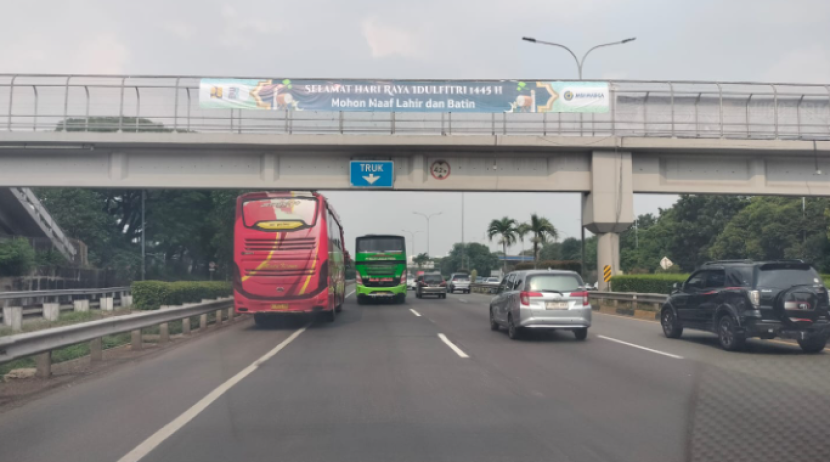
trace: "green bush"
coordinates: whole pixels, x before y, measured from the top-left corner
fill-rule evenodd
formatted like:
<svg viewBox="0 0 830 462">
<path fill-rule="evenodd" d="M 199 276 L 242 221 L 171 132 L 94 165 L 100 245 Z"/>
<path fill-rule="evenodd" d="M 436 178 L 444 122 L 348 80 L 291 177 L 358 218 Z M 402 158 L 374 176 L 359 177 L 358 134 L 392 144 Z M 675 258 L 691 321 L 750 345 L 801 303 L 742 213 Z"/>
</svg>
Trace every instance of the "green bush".
<svg viewBox="0 0 830 462">
<path fill-rule="evenodd" d="M 575 271 L 580 274 L 581 270 L 581 264 L 579 261 L 569 260 L 541 260 L 536 263 L 535 267 L 539 269 L 555 269 Z M 515 265 L 514 270 L 530 270 L 534 269 L 534 262 L 522 262 Z"/>
<path fill-rule="evenodd" d="M 651 274 L 649 275 L 621 275 L 612 277 L 611 282 L 612 291 L 617 292 L 651 293 L 666 294 L 671 294 L 673 283 L 684 283 L 688 277 L 688 274 Z"/>
<path fill-rule="evenodd" d="M 142 310 L 156 310 L 162 305 L 177 305 L 198 302 L 204 299 L 212 299 L 230 296 L 233 288 L 229 282 L 221 281 L 182 281 L 174 282 L 152 281 L 137 281 L 132 283 L 132 289 L 133 301 L 136 308 Z"/>
<path fill-rule="evenodd" d="M 5 241 L 0 241 L 0 276 L 25 276 L 34 268 L 36 257 L 34 249 L 31 247 L 27 239 L 23 238 L 16 238 Z"/>
</svg>

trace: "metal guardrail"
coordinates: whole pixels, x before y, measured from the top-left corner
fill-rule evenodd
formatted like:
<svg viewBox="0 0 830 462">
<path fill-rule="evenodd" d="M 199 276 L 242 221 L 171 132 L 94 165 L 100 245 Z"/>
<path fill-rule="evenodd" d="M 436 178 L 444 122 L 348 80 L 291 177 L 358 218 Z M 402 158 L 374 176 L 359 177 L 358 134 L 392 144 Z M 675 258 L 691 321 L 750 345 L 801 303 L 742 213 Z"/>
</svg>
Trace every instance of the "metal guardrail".
<svg viewBox="0 0 830 462">
<path fill-rule="evenodd" d="M 0 337 L 0 364 L 22 358 L 40 354 L 37 359 L 38 375 L 42 377 L 49 377 L 51 365 L 50 352 L 53 350 L 84 342 L 91 341 L 91 354 L 93 360 L 101 360 L 101 337 L 127 332 L 133 332 L 133 349 L 140 349 L 142 342 L 140 329 L 158 325 L 163 326 L 160 336 L 162 341 L 166 341 L 168 321 L 187 320 L 187 325 L 183 330 L 186 335 L 190 333 L 189 317 L 202 316 L 200 323 L 203 328 L 207 326 L 207 313 L 217 311 L 218 326 L 222 324 L 222 310 L 228 309 L 229 320 L 233 320 L 232 297 L 178 307 L 114 317 L 67 326 L 4 337 Z"/>
<path fill-rule="evenodd" d="M 499 286 L 499 283 L 470 283 L 471 292 L 478 293 L 490 293 L 495 294 Z"/>
<path fill-rule="evenodd" d="M 220 109 L 202 109 L 199 104 L 199 76 L 0 75 L 0 132 L 48 131 L 179 132 L 243 134 L 414 134 L 453 135 L 466 134 L 568 136 L 621 136 L 755 139 L 830 139 L 830 85 L 778 83 L 690 81 L 608 81 L 611 91 L 610 112 L 599 114 L 560 113 L 502 113 L 498 114 L 329 112 Z M 530 79 L 544 81 L 556 79 Z"/>
<path fill-rule="evenodd" d="M 633 309 L 637 309 L 638 304 L 649 304 L 654 305 L 658 312 L 662 304 L 666 302 L 668 296 L 664 294 L 631 293 L 619 292 L 603 292 L 589 291 L 589 300 L 606 301 L 610 301 L 614 302 L 615 306 L 620 302 L 630 303 Z"/>
<path fill-rule="evenodd" d="M 46 290 L 30 291 L 0 292 L 0 300 L 19 300 L 35 298 L 49 298 L 66 296 L 87 295 L 100 295 L 116 293 L 125 293 L 130 292 L 131 287 L 112 287 L 110 288 L 100 288 L 68 289 Z"/>
</svg>

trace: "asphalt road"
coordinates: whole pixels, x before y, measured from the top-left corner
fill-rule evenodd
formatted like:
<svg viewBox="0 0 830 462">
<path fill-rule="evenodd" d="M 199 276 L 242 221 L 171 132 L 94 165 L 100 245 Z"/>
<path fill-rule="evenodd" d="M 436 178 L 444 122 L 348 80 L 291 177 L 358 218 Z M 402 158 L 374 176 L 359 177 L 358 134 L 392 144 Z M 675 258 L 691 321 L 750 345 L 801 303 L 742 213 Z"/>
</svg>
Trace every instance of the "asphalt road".
<svg viewBox="0 0 830 462">
<path fill-rule="evenodd" d="M 263 330 L 246 321 L 68 389 L 59 391 L 0 415 L 0 461 L 115 461 L 379 461 L 645 461 L 798 459 L 827 460 L 830 450 L 825 428 L 830 405 L 830 354 L 805 355 L 795 346 L 754 340 L 745 353 L 721 352 L 712 334 L 687 332 L 681 340 L 664 339 L 657 323 L 597 314 L 587 340 L 580 343 L 569 332 L 537 333 L 522 341 L 510 341 L 504 331 L 491 332 L 487 324 L 487 295 L 451 295 L 445 300 L 408 298 L 406 305 L 356 305 L 353 295 L 334 323 L 294 323 Z"/>
</svg>

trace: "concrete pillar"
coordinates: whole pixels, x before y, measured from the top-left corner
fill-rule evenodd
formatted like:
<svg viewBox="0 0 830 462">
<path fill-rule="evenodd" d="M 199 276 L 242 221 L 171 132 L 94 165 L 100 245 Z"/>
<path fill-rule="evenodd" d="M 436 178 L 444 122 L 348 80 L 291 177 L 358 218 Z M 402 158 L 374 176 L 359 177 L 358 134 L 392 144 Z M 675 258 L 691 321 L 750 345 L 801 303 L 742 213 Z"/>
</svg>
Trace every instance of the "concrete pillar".
<svg viewBox="0 0 830 462">
<path fill-rule="evenodd" d="M 140 329 L 131 331 L 131 349 L 134 351 L 138 351 L 142 350 L 143 346 L 142 334 Z"/>
<path fill-rule="evenodd" d="M 112 311 L 114 308 L 114 298 L 112 297 L 102 297 L 100 300 L 100 309 L 103 311 Z"/>
<path fill-rule="evenodd" d="M 122 295 L 121 300 L 121 307 L 124 308 L 130 308 L 132 305 L 132 295 Z"/>
<path fill-rule="evenodd" d="M 43 303 L 43 318 L 48 321 L 56 321 L 59 319 L 60 311 L 60 303 Z"/>
<path fill-rule="evenodd" d="M 48 352 L 41 353 L 35 356 L 36 370 L 36 377 L 43 379 L 47 379 L 51 377 L 51 351 L 46 351 Z"/>
<path fill-rule="evenodd" d="M 200 332 L 204 332 L 204 331 L 207 327 L 208 323 L 207 318 L 207 314 L 204 314 L 200 315 L 200 324 L 199 329 L 200 327 Z"/>
<path fill-rule="evenodd" d="M 632 161 L 630 152 L 614 151 L 593 151 L 591 161 L 592 190 L 584 196 L 582 205 L 583 225 L 590 231 L 598 236 L 597 266 L 598 278 L 598 290 L 607 292 L 611 285 L 604 280 L 604 266 L 610 266 L 611 276 L 619 274 L 619 233 L 629 228 L 633 222 L 633 206 Z"/>
<path fill-rule="evenodd" d="M 85 312 L 89 311 L 89 300 L 85 299 L 83 300 L 75 300 L 73 301 L 74 307 L 74 311 L 77 312 Z"/>
<path fill-rule="evenodd" d="M 221 310 L 216 310 L 215 316 L 216 318 L 215 324 L 217 328 L 222 326 L 223 310 L 219 309 Z"/>
<path fill-rule="evenodd" d="M 229 323 L 233 323 L 234 321 L 235 312 L 234 307 L 230 307 L 229 309 L 228 307 L 228 321 Z"/>
<path fill-rule="evenodd" d="M 21 331 L 22 327 L 23 307 L 11 306 L 3 306 L 3 321 L 5 326 L 10 326 L 13 332 Z"/>
<path fill-rule="evenodd" d="M 182 321 L 182 334 L 186 336 L 190 335 L 191 333 L 191 319 L 189 318 L 184 318 Z"/>
<path fill-rule="evenodd" d="M 165 344 L 169 342 L 169 323 L 165 322 L 166 323 L 161 323 L 159 326 L 159 344 Z"/>
<path fill-rule="evenodd" d="M 91 361 L 101 361 L 102 359 L 103 346 L 101 337 L 90 340 L 90 355 Z"/>
</svg>

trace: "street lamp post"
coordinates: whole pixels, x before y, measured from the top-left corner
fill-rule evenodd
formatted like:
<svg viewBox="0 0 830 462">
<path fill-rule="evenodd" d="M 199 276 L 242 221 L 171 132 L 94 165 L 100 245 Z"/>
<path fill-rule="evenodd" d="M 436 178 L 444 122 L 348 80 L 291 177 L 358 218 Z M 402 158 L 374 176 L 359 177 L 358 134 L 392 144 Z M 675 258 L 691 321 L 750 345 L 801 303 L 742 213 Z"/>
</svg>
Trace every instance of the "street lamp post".
<svg viewBox="0 0 830 462">
<path fill-rule="evenodd" d="M 589 49 L 583 56 L 581 61 L 571 49 L 564 45 L 552 42 L 538 40 L 531 37 L 522 37 L 522 40 L 534 43 L 559 47 L 564 49 L 569 52 L 574 59 L 577 65 L 579 81 L 583 79 L 583 68 L 585 60 L 590 53 L 594 50 L 602 47 L 606 47 L 616 45 L 621 45 L 636 40 L 636 36 L 619 41 L 606 43 L 597 45 Z M 582 271 L 584 276 L 585 256 L 585 239 L 584 224 L 582 227 Z M 580 135 L 582 132 L 582 113 L 580 113 Z"/>
<path fill-rule="evenodd" d="M 430 219 L 435 216 L 441 215 L 443 212 L 439 212 L 432 214 L 427 215 L 423 213 L 417 212 L 413 212 L 414 214 L 419 215 L 425 218 L 427 222 L 427 256 L 430 257 Z"/>
<path fill-rule="evenodd" d="M 413 258 L 416 254 L 414 248 L 415 234 L 422 232 L 421 230 L 415 231 L 403 230 L 401 231 L 410 234 L 411 238 L 411 248 Z"/>
<path fill-rule="evenodd" d="M 557 43 L 538 40 L 531 37 L 522 37 L 522 40 L 534 43 L 555 46 L 562 48 L 569 52 L 572 56 L 577 64 L 579 80 L 583 79 L 582 72 L 585 60 L 592 51 L 598 48 L 624 44 L 636 40 L 636 37 L 629 38 L 619 41 L 601 44 L 595 46 L 589 49 L 583 56 L 581 61 L 571 49 L 566 46 Z"/>
</svg>

